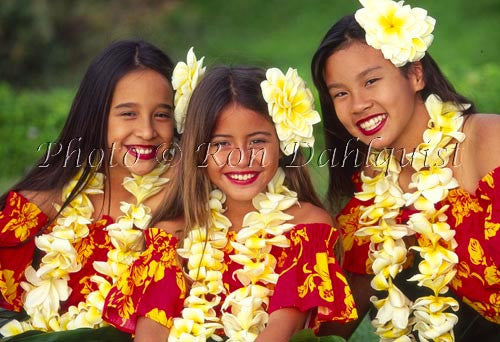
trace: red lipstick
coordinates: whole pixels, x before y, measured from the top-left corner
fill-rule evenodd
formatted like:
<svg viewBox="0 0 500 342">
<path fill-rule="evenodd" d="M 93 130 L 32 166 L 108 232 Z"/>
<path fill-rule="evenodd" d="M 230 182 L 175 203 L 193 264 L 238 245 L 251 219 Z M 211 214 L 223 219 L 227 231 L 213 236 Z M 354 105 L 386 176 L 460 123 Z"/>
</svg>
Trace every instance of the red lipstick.
<svg viewBox="0 0 500 342">
<path fill-rule="evenodd" d="M 239 185 L 246 185 L 251 184 L 256 181 L 260 173 L 256 172 L 230 172 L 224 174 L 228 179 L 231 183 Z"/>
<path fill-rule="evenodd" d="M 369 136 L 374 134 L 381 130 L 385 124 L 387 120 L 387 114 L 382 113 L 378 113 L 369 116 L 360 120 L 356 122 L 356 125 L 363 135 L 364 134 L 365 136 Z M 369 124 L 370 119 L 371 120 L 376 120 L 376 122 Z"/>
<path fill-rule="evenodd" d="M 133 156 L 140 160 L 150 160 L 155 158 L 157 149 L 158 146 L 152 145 L 127 145 L 127 153 L 128 153 Z"/>
</svg>

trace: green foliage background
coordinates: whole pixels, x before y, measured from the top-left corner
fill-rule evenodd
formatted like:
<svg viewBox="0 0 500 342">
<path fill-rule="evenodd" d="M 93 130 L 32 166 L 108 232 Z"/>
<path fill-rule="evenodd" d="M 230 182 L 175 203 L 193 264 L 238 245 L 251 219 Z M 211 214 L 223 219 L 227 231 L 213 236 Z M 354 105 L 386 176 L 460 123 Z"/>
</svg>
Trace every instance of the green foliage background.
<svg viewBox="0 0 500 342">
<path fill-rule="evenodd" d="M 321 39 L 331 25 L 342 16 L 360 8 L 357 0 L 233 0 L 98 0 L 76 1 L 54 0 L 1 0 L 0 5 L 0 136 L 2 140 L 0 147 L 0 191 L 4 191 L 30 167 L 36 159 L 43 157 L 45 144 L 56 139 L 84 71 L 93 56 L 115 39 L 143 38 L 154 43 L 163 49 L 176 61 L 184 58 L 189 46 L 195 46 L 198 55 L 205 55 L 208 65 L 223 63 L 276 66 L 286 70 L 289 66 L 296 67 L 308 83 L 312 85 L 309 68 L 311 58 Z M 425 8 L 437 20 L 435 40 L 429 51 L 459 91 L 474 100 L 482 112 L 500 112 L 500 2 L 496 0 L 407 0 L 408 4 Z M 315 168 L 313 172 L 315 183 L 321 193 L 325 188 L 326 169 Z M 352 340 L 369 341 L 370 332 L 365 326 Z M 320 126 L 316 135 L 321 146 L 322 136 Z"/>
</svg>

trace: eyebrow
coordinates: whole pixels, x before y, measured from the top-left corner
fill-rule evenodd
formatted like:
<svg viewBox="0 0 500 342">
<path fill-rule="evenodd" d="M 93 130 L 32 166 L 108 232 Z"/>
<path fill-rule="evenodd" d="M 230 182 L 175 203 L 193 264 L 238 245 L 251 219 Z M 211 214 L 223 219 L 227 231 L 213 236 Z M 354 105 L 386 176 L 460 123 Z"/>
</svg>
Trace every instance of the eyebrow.
<svg viewBox="0 0 500 342">
<path fill-rule="evenodd" d="M 272 136 L 273 135 L 269 132 L 265 131 L 259 131 L 252 133 L 246 136 L 248 137 L 252 137 L 258 135 Z"/>
<path fill-rule="evenodd" d="M 129 108 L 137 106 L 137 104 L 136 103 L 128 102 L 126 103 L 122 103 L 115 106 L 114 109 L 125 108 Z M 157 106 L 166 109 L 173 110 L 173 106 L 168 104 L 162 103 Z"/>
<path fill-rule="evenodd" d="M 254 132 L 247 135 L 247 137 L 252 137 L 258 135 L 272 136 L 273 135 L 269 132 L 265 131 L 256 131 L 258 132 Z M 216 134 L 211 137 L 213 138 L 230 138 L 233 136 L 229 134 Z"/>
<path fill-rule="evenodd" d="M 371 67 L 359 73 L 359 74 L 355 77 L 359 79 L 364 77 L 371 72 L 382 68 L 379 66 L 373 66 L 375 67 Z M 343 85 L 340 83 L 331 83 L 327 85 L 327 89 L 335 88 L 339 88 Z"/>
</svg>

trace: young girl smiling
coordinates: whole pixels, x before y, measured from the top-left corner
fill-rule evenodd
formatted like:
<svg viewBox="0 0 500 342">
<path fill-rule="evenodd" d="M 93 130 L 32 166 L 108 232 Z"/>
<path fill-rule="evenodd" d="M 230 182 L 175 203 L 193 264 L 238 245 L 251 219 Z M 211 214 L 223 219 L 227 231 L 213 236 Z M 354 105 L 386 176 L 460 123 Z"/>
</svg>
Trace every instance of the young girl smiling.
<svg viewBox="0 0 500 342">
<path fill-rule="evenodd" d="M 28 319 L 13 320 L 1 328 L 1 334 L 10 336 L 29 330 L 49 332 L 84 328 L 98 328 L 104 325 L 101 314 L 104 300 L 111 285 L 143 249 L 143 232 L 157 208 L 165 189 L 167 170 L 163 159 L 174 137 L 173 89 L 170 81 L 173 65 L 169 57 L 156 47 L 144 41 L 118 41 L 109 46 L 90 64 L 73 102 L 67 121 L 56 143 L 64 150 L 75 141 L 81 141 L 77 150 L 68 157 L 63 153 L 56 153 L 44 158 L 7 194 L 1 197 L 0 228 L 0 304 L 5 308 L 15 311 L 26 310 Z M 61 339 L 70 338 L 66 333 Z"/>
<path fill-rule="evenodd" d="M 500 316 L 499 244 L 500 162 L 500 115 L 476 114 L 471 102 L 455 91 L 426 50 L 432 41 L 435 22 L 425 10 L 389 0 L 361 0 L 363 8 L 335 23 L 325 36 L 312 60 L 313 78 L 320 94 L 327 148 L 345 147 L 349 140 L 359 139 L 357 149 L 369 154 L 363 164 L 346 163 L 347 167 L 330 169 L 330 199 L 338 204 L 343 197 L 350 199 L 337 218 L 344 237 L 345 264 L 356 301 L 363 315 L 371 301 L 378 311 L 372 323 L 381 339 L 395 339 L 409 341 L 417 336 L 421 340 L 452 341 L 456 337 L 460 341 L 498 339 Z M 325 324 L 324 333 L 336 333 L 350 327 Z"/>
<path fill-rule="evenodd" d="M 296 143 L 304 145 L 313 143 L 312 125 L 320 120 L 312 105 L 312 96 L 294 70 L 290 69 L 285 76 L 277 69 L 269 69 L 266 76 L 261 69 L 244 67 L 217 67 L 208 72 L 196 87 L 189 103 L 181 146 L 183 153 L 179 178 L 175 183 L 180 195 L 168 198 L 162 218 L 153 234 L 162 251 L 152 249 L 133 265 L 128 280 L 124 277 L 111 292 L 106 311 L 107 320 L 128 331 L 135 331 L 137 341 L 163 341 L 167 335 L 169 341 L 202 341 L 224 335 L 231 341 L 288 341 L 293 334 L 304 327 L 316 327 L 320 321 L 348 321 L 357 317 L 351 294 L 334 253 L 338 233 L 315 195 L 306 167 L 286 167 Z M 157 316 L 128 314 L 142 307 L 156 307 Z M 145 279 L 138 270 L 148 271 Z"/>
</svg>

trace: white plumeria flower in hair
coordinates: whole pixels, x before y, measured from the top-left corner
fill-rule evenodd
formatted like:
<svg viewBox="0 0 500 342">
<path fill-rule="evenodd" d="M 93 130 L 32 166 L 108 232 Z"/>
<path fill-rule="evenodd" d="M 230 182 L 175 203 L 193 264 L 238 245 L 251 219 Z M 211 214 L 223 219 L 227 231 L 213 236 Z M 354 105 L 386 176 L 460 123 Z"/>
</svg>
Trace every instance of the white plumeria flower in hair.
<svg viewBox="0 0 500 342">
<path fill-rule="evenodd" d="M 201 80 L 204 75 L 206 69 L 203 65 L 204 56 L 199 60 L 197 60 L 192 46 L 187 53 L 187 62 L 178 62 L 173 72 L 172 79 L 172 85 L 175 92 L 174 104 L 175 108 L 174 112 L 177 131 L 183 134 L 185 118 L 190 98 L 195 88 Z"/>
<path fill-rule="evenodd" d="M 435 19 L 427 15 L 427 11 L 420 8 L 412 8 L 408 5 L 404 5 L 404 1 L 396 2 L 389 0 L 359 0 L 364 7 L 355 12 L 355 19 L 366 32 L 366 40 L 367 44 L 381 51 L 386 59 L 390 60 L 395 66 L 400 67 L 409 62 L 414 62 L 420 60 L 424 55 L 433 40 L 432 32 L 435 25 Z"/>
<path fill-rule="evenodd" d="M 313 125 L 321 121 L 320 115 L 314 108 L 314 99 L 312 94 L 298 74 L 296 69 L 289 68 L 285 76 L 281 70 L 275 68 L 267 69 L 266 76 L 266 80 L 261 83 L 262 92 L 265 100 L 268 104 L 268 111 L 275 125 L 282 152 L 286 155 L 291 155 L 296 149 L 296 145 L 304 147 L 312 147 L 314 143 L 313 129 Z"/>
</svg>

